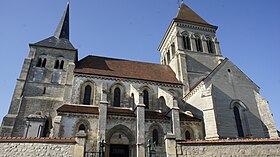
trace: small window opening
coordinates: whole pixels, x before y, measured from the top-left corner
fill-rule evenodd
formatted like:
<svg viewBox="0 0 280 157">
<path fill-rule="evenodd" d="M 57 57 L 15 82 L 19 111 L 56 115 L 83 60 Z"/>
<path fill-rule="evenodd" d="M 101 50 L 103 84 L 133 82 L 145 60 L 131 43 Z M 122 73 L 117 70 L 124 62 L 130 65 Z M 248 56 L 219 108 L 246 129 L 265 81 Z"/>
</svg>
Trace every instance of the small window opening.
<svg viewBox="0 0 280 157">
<path fill-rule="evenodd" d="M 228 70 L 229 74 L 231 71 L 229 68 Z"/>
<path fill-rule="evenodd" d="M 183 36 L 183 41 L 184 49 L 191 50 L 190 39 L 190 37 L 188 36 Z"/>
<path fill-rule="evenodd" d="M 58 69 L 59 67 L 59 60 L 56 60 L 55 62 L 54 69 Z"/>
<path fill-rule="evenodd" d="M 202 52 L 202 43 L 200 38 L 198 37 L 196 37 L 195 40 L 196 45 L 197 49 L 198 52 Z"/>
<path fill-rule="evenodd" d="M 190 140 L 191 139 L 191 135 L 189 131 L 186 131 L 185 134 L 185 138 L 186 140 Z"/>
<path fill-rule="evenodd" d="M 43 94 L 46 94 L 46 87 L 44 87 L 43 92 Z"/>
<path fill-rule="evenodd" d="M 45 123 L 44 128 L 42 134 L 41 138 L 42 137 L 48 137 L 50 133 L 50 123 L 48 119 L 47 119 Z"/>
<path fill-rule="evenodd" d="M 41 67 L 42 60 L 43 59 L 39 58 L 37 63 L 36 66 L 37 67 Z"/>
<path fill-rule="evenodd" d="M 90 105 L 91 99 L 91 95 L 92 89 L 90 85 L 88 85 L 85 87 L 84 94 L 83 104 Z"/>
<path fill-rule="evenodd" d="M 120 107 L 120 100 L 121 92 L 119 87 L 116 87 L 114 90 L 114 100 L 113 104 L 114 102 L 113 106 L 118 107 Z"/>
<path fill-rule="evenodd" d="M 63 69 L 64 63 L 63 59 L 62 61 L 61 59 L 60 66 L 60 67 L 58 68 Z"/>
<path fill-rule="evenodd" d="M 168 50 L 166 54 L 167 60 L 167 64 L 171 63 L 170 62 L 170 50 Z"/>
<path fill-rule="evenodd" d="M 175 47 L 174 42 L 171 46 L 172 59 L 173 58 L 175 57 Z"/>
<path fill-rule="evenodd" d="M 42 67 L 45 67 L 46 65 L 46 58 L 43 59 Z"/>
<path fill-rule="evenodd" d="M 86 131 L 86 128 L 84 124 L 81 124 L 79 127 L 79 131 L 83 131 L 81 130 Z"/>
<path fill-rule="evenodd" d="M 155 128 L 153 131 L 153 143 L 156 145 L 160 144 L 159 143 L 159 139 L 158 132 Z"/>
<path fill-rule="evenodd" d="M 144 90 L 143 93 L 143 103 L 145 104 L 145 108 L 148 109 L 149 109 L 149 94 L 147 90 Z"/>
<path fill-rule="evenodd" d="M 208 52 L 213 54 L 214 53 L 213 46 L 213 42 L 209 39 L 208 38 L 207 43 Z"/>
</svg>

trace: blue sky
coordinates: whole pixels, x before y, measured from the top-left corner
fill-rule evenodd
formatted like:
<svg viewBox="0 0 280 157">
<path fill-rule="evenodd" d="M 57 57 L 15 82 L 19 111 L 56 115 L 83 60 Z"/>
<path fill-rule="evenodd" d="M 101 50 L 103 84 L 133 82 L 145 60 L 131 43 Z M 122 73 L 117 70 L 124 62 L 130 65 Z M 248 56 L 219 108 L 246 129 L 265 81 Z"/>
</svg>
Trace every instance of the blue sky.
<svg viewBox="0 0 280 157">
<path fill-rule="evenodd" d="M 79 60 L 89 54 L 150 62 L 159 63 L 159 53 L 157 50 L 159 44 L 167 28 L 172 19 L 176 14 L 178 9 L 177 0 L 109 0 L 105 1 L 89 0 L 72 0 L 70 11 L 70 38 L 72 43 L 79 51 Z M 280 128 L 280 105 L 279 101 L 280 95 L 280 64 L 279 62 L 280 54 L 279 50 L 280 22 L 279 18 L 280 14 L 280 0 L 274 0 L 267 1 L 259 0 L 209 0 L 205 1 L 201 0 L 188 0 L 184 2 L 189 6 L 208 22 L 219 27 L 217 34 L 220 43 L 223 56 L 227 57 L 232 61 L 259 86 L 261 87 L 261 94 L 268 100 L 278 128 Z M 0 18 L 1 22 L 0 37 L 0 56 L 1 60 L 0 65 L 1 74 L 0 81 L 0 118 L 2 118 L 8 111 L 15 84 L 18 77 L 25 57 L 27 57 L 29 50 L 28 44 L 37 42 L 50 36 L 53 34 L 65 8 L 66 4 L 66 0 L 1 0 L 0 5 Z"/>
</svg>

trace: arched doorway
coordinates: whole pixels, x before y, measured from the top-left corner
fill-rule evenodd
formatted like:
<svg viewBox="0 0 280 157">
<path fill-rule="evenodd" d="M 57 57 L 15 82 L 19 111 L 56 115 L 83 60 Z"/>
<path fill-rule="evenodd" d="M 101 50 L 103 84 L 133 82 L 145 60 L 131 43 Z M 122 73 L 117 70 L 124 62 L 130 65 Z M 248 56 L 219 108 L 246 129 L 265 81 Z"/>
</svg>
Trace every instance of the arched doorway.
<svg viewBox="0 0 280 157">
<path fill-rule="evenodd" d="M 131 130 L 127 127 L 123 125 L 117 125 L 108 131 L 106 141 L 107 144 L 106 147 L 106 156 L 113 157 L 131 157 L 135 156 L 136 151 L 135 150 L 135 138 Z"/>
</svg>

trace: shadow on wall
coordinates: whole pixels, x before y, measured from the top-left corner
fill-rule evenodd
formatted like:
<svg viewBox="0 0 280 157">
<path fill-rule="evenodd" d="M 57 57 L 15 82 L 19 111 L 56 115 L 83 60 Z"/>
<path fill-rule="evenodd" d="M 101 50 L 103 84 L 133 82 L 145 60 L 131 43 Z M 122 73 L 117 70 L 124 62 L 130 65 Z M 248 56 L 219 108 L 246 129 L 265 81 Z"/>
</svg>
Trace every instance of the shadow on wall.
<svg viewBox="0 0 280 157">
<path fill-rule="evenodd" d="M 217 121 L 218 131 L 221 139 L 222 138 L 234 138 L 238 137 L 238 129 L 237 122 L 233 107 L 234 105 L 230 106 L 235 99 L 225 93 L 220 89 L 217 87 L 213 85 L 212 93 L 213 97 L 214 105 Z M 241 126 L 243 130 L 245 138 L 246 137 L 261 138 L 266 137 L 264 138 L 269 138 L 268 128 L 266 126 L 259 117 L 255 116 L 257 115 L 260 116 L 257 107 L 251 105 L 257 105 L 255 104 L 243 104 L 241 99 L 236 101 L 236 102 L 240 101 L 240 108 L 239 112 L 241 119 Z M 245 108 L 241 106 L 243 105 L 246 107 Z M 253 99 L 254 97 L 252 94 L 253 98 L 249 99 Z"/>
</svg>

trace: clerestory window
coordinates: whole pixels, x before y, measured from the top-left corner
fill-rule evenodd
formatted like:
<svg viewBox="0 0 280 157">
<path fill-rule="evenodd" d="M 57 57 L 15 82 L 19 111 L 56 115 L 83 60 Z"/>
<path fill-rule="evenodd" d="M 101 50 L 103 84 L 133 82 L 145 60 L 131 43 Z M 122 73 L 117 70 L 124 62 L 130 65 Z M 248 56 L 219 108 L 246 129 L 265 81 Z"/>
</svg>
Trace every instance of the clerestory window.
<svg viewBox="0 0 280 157">
<path fill-rule="evenodd" d="M 87 85 L 84 90 L 84 95 L 83 104 L 90 105 L 91 103 L 90 104 L 91 101 L 92 89 L 90 85 Z"/>
<path fill-rule="evenodd" d="M 147 90 L 144 90 L 143 93 L 143 103 L 145 104 L 145 108 L 148 109 L 149 109 L 149 94 Z"/>
<path fill-rule="evenodd" d="M 121 91 L 119 87 L 116 87 L 114 90 L 114 95 L 113 106 L 116 107 L 120 107 L 121 95 Z"/>
</svg>

